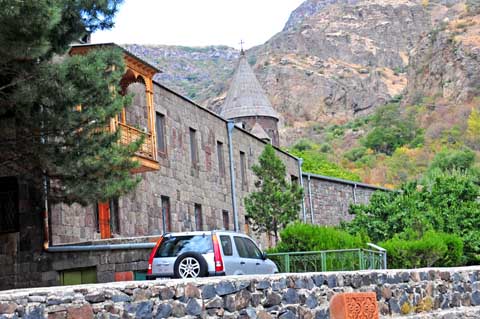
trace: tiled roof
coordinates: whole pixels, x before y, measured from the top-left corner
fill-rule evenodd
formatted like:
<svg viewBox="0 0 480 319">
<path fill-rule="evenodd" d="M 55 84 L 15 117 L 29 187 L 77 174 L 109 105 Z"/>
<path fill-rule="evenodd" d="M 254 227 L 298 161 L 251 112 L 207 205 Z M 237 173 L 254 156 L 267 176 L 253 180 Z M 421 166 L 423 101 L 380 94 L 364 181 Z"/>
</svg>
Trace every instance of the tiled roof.
<svg viewBox="0 0 480 319">
<path fill-rule="evenodd" d="M 272 117 L 278 119 L 278 115 L 274 110 L 264 91 L 254 74 L 244 54 L 241 54 L 240 59 L 224 104 L 222 107 L 220 115 L 227 119 L 231 119 L 243 117 L 260 116 Z"/>
</svg>

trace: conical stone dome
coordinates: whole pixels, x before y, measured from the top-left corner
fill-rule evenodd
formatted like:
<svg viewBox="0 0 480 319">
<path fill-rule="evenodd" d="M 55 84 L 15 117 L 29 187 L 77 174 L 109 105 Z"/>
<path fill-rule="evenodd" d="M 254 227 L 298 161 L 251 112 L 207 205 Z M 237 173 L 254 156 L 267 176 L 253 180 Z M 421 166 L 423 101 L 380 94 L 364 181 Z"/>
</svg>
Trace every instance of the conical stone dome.
<svg viewBox="0 0 480 319">
<path fill-rule="evenodd" d="M 244 53 L 242 51 L 239 61 L 237 69 L 235 73 L 225 101 L 222 107 L 220 115 L 227 119 L 233 119 L 245 117 L 254 117 L 259 116 L 270 117 L 278 120 L 279 118 L 277 113 L 273 110 L 272 106 L 249 64 Z"/>
</svg>

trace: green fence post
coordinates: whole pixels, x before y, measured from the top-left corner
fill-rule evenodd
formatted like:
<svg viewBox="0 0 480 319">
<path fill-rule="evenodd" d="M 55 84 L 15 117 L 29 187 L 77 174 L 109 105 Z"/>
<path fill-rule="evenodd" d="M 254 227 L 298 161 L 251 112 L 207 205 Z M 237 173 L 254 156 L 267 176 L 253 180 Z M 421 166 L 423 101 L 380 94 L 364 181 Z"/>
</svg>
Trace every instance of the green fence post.
<svg viewBox="0 0 480 319">
<path fill-rule="evenodd" d="M 321 271 L 323 272 L 327 271 L 326 262 L 326 254 L 325 252 L 321 252 Z"/>
<path fill-rule="evenodd" d="M 285 258 L 285 272 L 288 273 L 290 272 L 290 256 L 287 252 L 284 256 Z"/>
<path fill-rule="evenodd" d="M 358 250 L 359 262 L 359 270 L 363 270 L 363 253 L 361 249 Z"/>
</svg>

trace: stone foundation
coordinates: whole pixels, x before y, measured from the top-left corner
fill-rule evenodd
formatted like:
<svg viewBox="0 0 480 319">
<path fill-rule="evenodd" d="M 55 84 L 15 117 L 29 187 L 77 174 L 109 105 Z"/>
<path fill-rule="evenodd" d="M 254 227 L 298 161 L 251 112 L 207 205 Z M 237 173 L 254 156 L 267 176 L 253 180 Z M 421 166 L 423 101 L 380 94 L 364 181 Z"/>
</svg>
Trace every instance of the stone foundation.
<svg viewBox="0 0 480 319">
<path fill-rule="evenodd" d="M 478 318 L 480 314 L 480 267 L 461 267 L 463 268 L 344 272 L 293 274 L 282 274 L 270 276 L 242 276 L 218 278 L 204 278 L 196 280 L 176 280 L 124 282 L 104 284 L 16 290 L 0 292 L 0 318 L 159 318 L 176 317 L 199 318 L 329 318 L 329 302 L 335 294 L 346 292 L 374 292 L 377 299 L 381 318 L 402 316 L 406 318 Z"/>
</svg>

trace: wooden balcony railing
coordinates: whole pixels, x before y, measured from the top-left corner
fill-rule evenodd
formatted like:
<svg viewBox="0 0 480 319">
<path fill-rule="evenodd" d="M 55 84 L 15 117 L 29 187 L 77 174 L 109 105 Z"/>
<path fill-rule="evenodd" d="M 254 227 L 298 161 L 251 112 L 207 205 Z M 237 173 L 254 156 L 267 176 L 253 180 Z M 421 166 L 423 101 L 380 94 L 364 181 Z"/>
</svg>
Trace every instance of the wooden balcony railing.
<svg viewBox="0 0 480 319">
<path fill-rule="evenodd" d="M 123 144 L 129 144 L 138 140 L 144 135 L 144 140 L 140 148 L 136 153 L 136 155 L 144 158 L 152 160 L 156 160 L 155 153 L 154 155 L 153 141 L 151 133 L 145 132 L 141 130 L 123 123 L 118 123 L 118 127 L 120 131 L 120 142 Z"/>
</svg>

